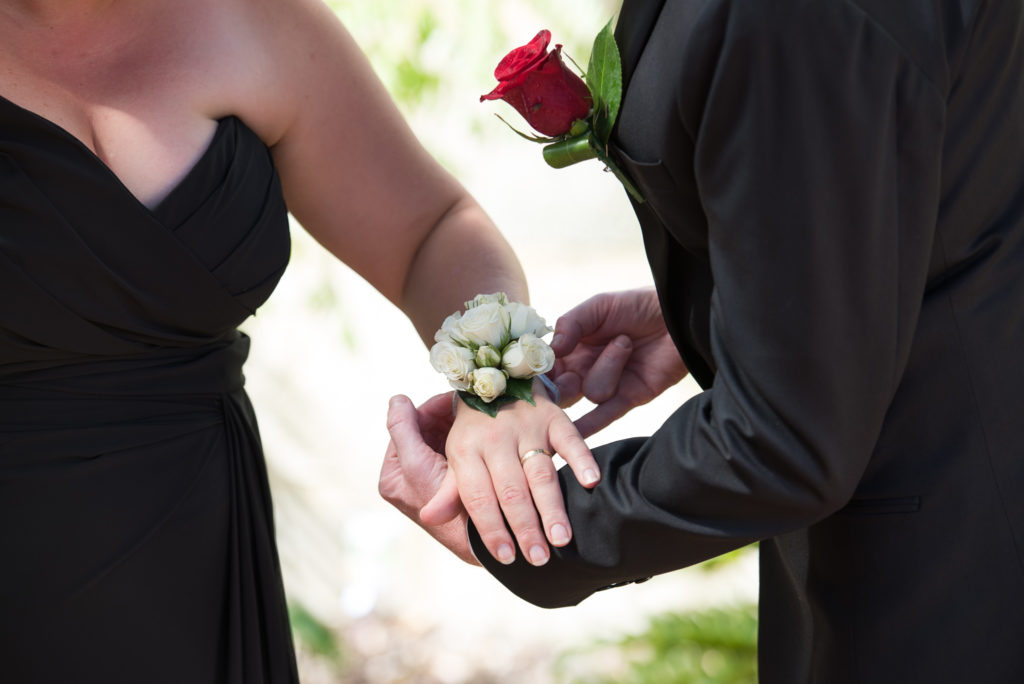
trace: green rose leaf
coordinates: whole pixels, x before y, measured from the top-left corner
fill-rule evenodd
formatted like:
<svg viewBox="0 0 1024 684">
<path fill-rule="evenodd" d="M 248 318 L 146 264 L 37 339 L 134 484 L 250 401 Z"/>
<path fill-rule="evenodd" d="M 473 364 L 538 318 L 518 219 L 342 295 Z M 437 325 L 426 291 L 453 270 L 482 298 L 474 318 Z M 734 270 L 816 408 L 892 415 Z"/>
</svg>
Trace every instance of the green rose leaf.
<svg viewBox="0 0 1024 684">
<path fill-rule="evenodd" d="M 517 398 L 506 395 L 499 396 L 491 402 L 485 402 L 479 397 L 471 393 L 464 391 L 459 391 L 457 395 L 470 407 L 493 417 L 497 416 L 498 409 L 502 406 L 517 400 Z"/>
<path fill-rule="evenodd" d="M 505 393 L 490 402 L 486 402 L 478 396 L 466 391 L 458 391 L 458 396 L 470 407 L 480 411 L 492 417 L 496 417 L 498 411 L 501 407 L 521 399 L 532 405 L 536 405 L 532 395 L 532 379 L 522 379 L 508 378 Z"/>
<path fill-rule="evenodd" d="M 607 144 L 620 107 L 622 94 L 622 78 L 621 59 L 614 37 L 614 19 L 611 19 L 595 38 L 586 75 L 586 82 L 594 102 L 593 125 L 595 135 L 603 146 Z"/>
<path fill-rule="evenodd" d="M 509 396 L 515 399 L 521 399 L 526 401 L 532 405 L 536 405 L 532 395 L 532 389 L 533 379 L 508 378 L 504 396 Z"/>
</svg>

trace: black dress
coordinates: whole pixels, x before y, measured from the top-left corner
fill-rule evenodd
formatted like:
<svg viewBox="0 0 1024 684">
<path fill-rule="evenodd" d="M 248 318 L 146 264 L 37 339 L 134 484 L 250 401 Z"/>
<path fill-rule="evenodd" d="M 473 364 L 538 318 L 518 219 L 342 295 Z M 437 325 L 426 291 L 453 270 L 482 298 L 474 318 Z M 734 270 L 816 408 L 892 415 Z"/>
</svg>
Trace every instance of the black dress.
<svg viewBox="0 0 1024 684">
<path fill-rule="evenodd" d="M 268 297 L 286 266 L 290 251 L 286 207 L 269 152 L 256 135 L 234 116 L 220 120 L 213 142 L 182 182 L 152 211 L 139 202 L 96 155 L 59 126 L 0 97 L 0 681 L 7 683 L 273 683 L 298 681 L 274 537 L 270 496 L 255 417 L 243 389 L 242 367 L 250 341 L 235 328 Z"/>
</svg>

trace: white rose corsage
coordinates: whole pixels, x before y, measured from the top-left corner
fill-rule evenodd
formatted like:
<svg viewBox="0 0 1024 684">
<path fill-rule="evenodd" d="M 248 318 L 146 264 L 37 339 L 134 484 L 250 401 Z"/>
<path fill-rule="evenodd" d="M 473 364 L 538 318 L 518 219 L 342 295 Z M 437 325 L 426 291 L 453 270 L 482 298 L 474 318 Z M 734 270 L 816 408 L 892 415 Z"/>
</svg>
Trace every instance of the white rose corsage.
<svg viewBox="0 0 1024 684">
<path fill-rule="evenodd" d="M 467 405 L 495 417 L 500 406 L 521 399 L 533 404 L 532 379 L 552 369 L 555 357 L 551 348 L 541 337 L 553 331 L 529 305 L 509 301 L 505 293 L 479 295 L 465 303 L 466 312 L 457 312 L 445 319 L 440 330 L 435 333 L 435 344 L 429 352 L 433 368 L 443 374 Z"/>
</svg>

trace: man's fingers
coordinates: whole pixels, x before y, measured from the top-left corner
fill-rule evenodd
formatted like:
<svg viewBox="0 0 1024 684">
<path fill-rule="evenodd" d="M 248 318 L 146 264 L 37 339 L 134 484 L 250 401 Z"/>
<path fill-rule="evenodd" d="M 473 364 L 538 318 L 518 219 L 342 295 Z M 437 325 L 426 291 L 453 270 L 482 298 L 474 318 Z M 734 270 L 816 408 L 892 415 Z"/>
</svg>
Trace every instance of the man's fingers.
<svg viewBox="0 0 1024 684">
<path fill-rule="evenodd" d="M 442 420 L 450 424 L 452 416 L 452 392 L 446 392 L 431 397 L 418 407 L 417 411 L 423 423 L 424 420 Z"/>
<path fill-rule="evenodd" d="M 415 450 L 419 450 L 424 444 L 420 431 L 416 409 L 410 399 L 404 395 L 396 395 L 390 399 L 387 417 L 387 429 L 390 435 L 394 447 L 397 451 L 399 459 Z"/>
<path fill-rule="evenodd" d="M 582 396 L 582 379 L 576 372 L 567 370 L 555 377 L 554 382 L 559 392 L 559 407 L 566 408 L 576 403 Z"/>
<path fill-rule="evenodd" d="M 606 346 L 587 372 L 582 384 L 582 391 L 584 396 L 593 403 L 599 404 L 608 400 L 617 392 L 622 373 L 631 356 L 633 348 L 633 343 L 627 335 L 619 335 Z"/>
<path fill-rule="evenodd" d="M 607 318 L 609 298 L 604 295 L 597 295 L 586 300 L 561 316 L 556 322 L 551 345 L 557 356 L 562 356 L 572 351 L 580 341 L 598 330 Z"/>
<path fill-rule="evenodd" d="M 431 535 L 466 563 L 477 566 L 481 565 L 473 554 L 468 537 L 465 515 L 464 514 L 441 526 L 433 527 L 428 530 Z"/>
<path fill-rule="evenodd" d="M 619 395 L 606 402 L 599 404 L 592 410 L 575 421 L 575 426 L 582 438 L 587 438 L 604 428 L 627 413 L 634 405 Z"/>
<path fill-rule="evenodd" d="M 418 425 L 423 441 L 432 449 L 440 453 L 444 453 L 445 443 L 454 418 L 453 410 L 453 392 L 448 392 L 431 397 L 416 409 Z"/>
<path fill-rule="evenodd" d="M 458 508 L 458 495 L 453 474 L 442 456 L 421 438 L 421 427 L 446 421 L 437 399 L 429 400 L 419 413 L 407 397 L 400 395 L 392 398 L 388 411 L 387 428 L 392 438 L 387 447 L 378 485 L 381 495 L 408 517 L 422 525 L 436 539 L 467 563 L 479 565 L 471 550 L 467 534 L 465 513 Z M 424 520 L 421 512 L 425 503 L 429 520 Z M 451 514 L 453 496 L 455 512 Z"/>
<path fill-rule="evenodd" d="M 387 426 L 391 439 L 387 454 L 394 454 L 406 485 L 419 497 L 417 508 L 423 505 L 439 489 L 448 470 L 448 464 L 444 457 L 424 441 L 420 429 L 417 410 L 409 399 L 401 394 L 392 398 L 389 404 Z"/>
<path fill-rule="evenodd" d="M 564 356 L 571 352 L 576 346 L 581 338 L 582 332 L 579 321 L 573 317 L 573 310 L 559 318 L 556 322 L 553 336 L 550 345 L 556 356 Z"/>
<path fill-rule="evenodd" d="M 406 500 L 409 496 L 409 489 L 404 479 L 393 442 L 389 442 L 381 468 L 378 483 L 378 492 L 380 496 L 408 516 L 412 516 L 419 504 L 415 502 Z"/>
<path fill-rule="evenodd" d="M 555 333 L 551 343 L 556 355 L 562 356 L 572 350 L 580 340 L 598 332 L 607 322 L 615 304 L 616 298 L 615 293 L 603 293 L 594 296 L 577 305 L 558 319 L 555 326 Z"/>
</svg>

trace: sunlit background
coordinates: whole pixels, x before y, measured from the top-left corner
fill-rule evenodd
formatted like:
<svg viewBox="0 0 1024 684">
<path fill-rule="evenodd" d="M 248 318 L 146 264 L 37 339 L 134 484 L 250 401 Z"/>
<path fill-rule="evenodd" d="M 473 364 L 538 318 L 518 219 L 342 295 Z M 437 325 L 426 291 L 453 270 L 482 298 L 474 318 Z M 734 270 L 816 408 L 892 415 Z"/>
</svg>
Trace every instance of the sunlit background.
<svg viewBox="0 0 1024 684">
<path fill-rule="evenodd" d="M 377 496 L 377 474 L 387 442 L 385 415 L 389 396 L 403 392 L 418 403 L 447 387 L 429 366 L 426 350 L 405 318 L 361 279 L 331 257 L 295 225 L 292 263 L 273 298 L 246 326 L 254 341 L 246 380 L 260 419 L 274 496 L 279 545 L 304 683 L 426 683 L 752 682 L 756 552 L 740 553 L 730 560 L 671 573 L 644 584 L 601 593 L 572 609 L 542 610 L 513 597 L 483 571 L 460 562 Z M 577 62 L 585 65 L 593 37 L 618 9 L 615 0 L 582 0 L 497 2 L 480 0 L 341 0 L 330 3 L 359 43 L 425 146 L 475 195 L 508 237 L 527 271 L 533 304 L 549 321 L 595 292 L 650 285 L 638 224 L 619 183 L 594 160 L 555 172 L 543 163 L 538 146 L 516 137 L 493 115 L 516 116 L 503 102 L 477 102 L 494 85 L 493 68 L 505 53 L 547 27 Z M 591 439 L 592 445 L 652 431 L 697 388 L 688 381 Z"/>
</svg>

